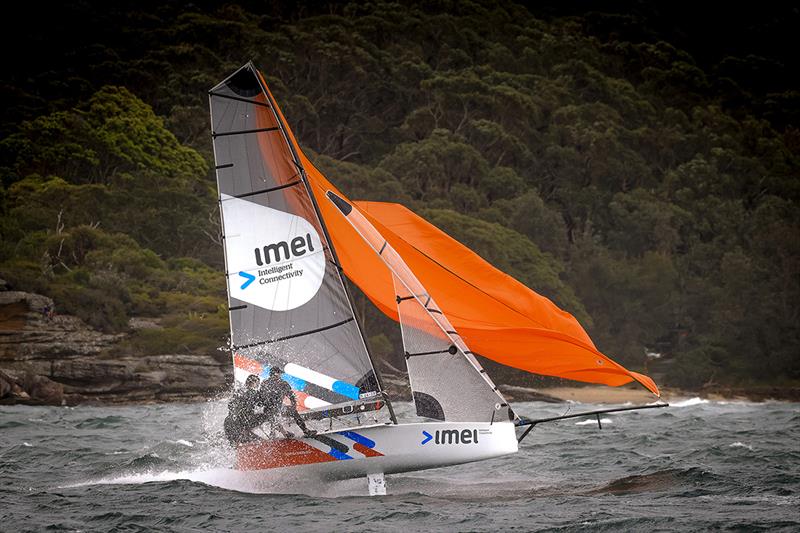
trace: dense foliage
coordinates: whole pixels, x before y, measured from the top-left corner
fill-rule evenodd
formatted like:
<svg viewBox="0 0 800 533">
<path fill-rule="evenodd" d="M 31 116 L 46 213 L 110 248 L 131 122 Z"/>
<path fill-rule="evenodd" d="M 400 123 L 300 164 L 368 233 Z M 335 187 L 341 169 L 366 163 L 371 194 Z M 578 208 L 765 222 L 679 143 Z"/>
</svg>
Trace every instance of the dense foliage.
<svg viewBox="0 0 800 533">
<path fill-rule="evenodd" d="M 737 43 L 698 48 L 693 26 L 673 28 L 669 12 L 633 3 L 623 11 L 581 12 L 556 4 L 535 14 L 512 2 L 299 3 L 288 7 L 208 2 L 191 5 L 81 3 L 59 7 L 21 40 L 52 43 L 43 56 L 33 49 L 15 60 L 2 91 L 8 108 L 0 126 L 2 178 L 0 273 L 20 289 L 36 290 L 55 297 L 59 309 L 76 313 L 100 329 L 124 331 L 130 317 L 161 317 L 164 329 L 137 331 L 128 348 L 141 351 L 208 350 L 223 343 L 226 318 L 205 91 L 251 57 L 261 67 L 296 134 L 323 171 L 353 198 L 403 202 L 498 266 L 578 316 L 601 350 L 634 369 L 650 368 L 669 384 L 696 387 L 711 383 L 796 383 L 800 378 L 800 202 L 798 89 L 780 69 L 792 67 L 790 53 L 774 43 L 798 15 L 788 8 L 763 19 L 730 18 L 729 22 L 762 38 L 749 51 Z M 365 317 L 378 352 L 390 352 L 386 323 Z M 778 33 L 765 41 L 765 23 Z M 646 353 L 662 355 L 656 367 Z"/>
</svg>

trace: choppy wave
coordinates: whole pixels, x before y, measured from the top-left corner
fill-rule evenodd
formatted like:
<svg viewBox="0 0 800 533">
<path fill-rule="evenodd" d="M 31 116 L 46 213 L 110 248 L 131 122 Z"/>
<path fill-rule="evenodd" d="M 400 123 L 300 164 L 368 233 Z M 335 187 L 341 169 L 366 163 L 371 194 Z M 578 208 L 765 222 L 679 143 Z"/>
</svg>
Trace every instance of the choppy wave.
<svg viewBox="0 0 800 533">
<path fill-rule="evenodd" d="M 663 491 L 673 491 L 676 487 L 687 486 L 695 486 L 699 483 L 708 481 L 708 476 L 714 476 L 710 472 L 697 467 L 683 469 L 671 469 L 659 470 L 652 473 L 628 476 L 614 480 L 601 488 L 589 492 L 593 494 L 606 493 L 619 495 L 644 492 L 651 493 Z"/>
<path fill-rule="evenodd" d="M 688 530 L 725 529 L 734 524 L 740 529 L 800 530 L 796 509 L 800 492 L 800 423 L 800 405 L 711 402 L 691 397 L 663 410 L 623 413 L 601 419 L 602 430 L 594 419 L 540 425 L 526 438 L 518 454 L 485 462 L 387 477 L 388 497 L 367 498 L 365 479 L 331 482 L 263 477 L 256 480 L 231 467 L 231 452 L 218 436 L 225 407 L 218 403 L 107 408 L 19 408 L 0 410 L 0 498 L 3 502 L 3 530 L 242 530 L 261 529 L 366 531 L 370 530 L 491 531 L 517 529 L 583 529 L 617 531 L 665 529 Z M 520 415 L 541 418 L 563 414 L 565 406 L 533 402 L 514 405 Z M 399 405 L 400 413 L 414 411 L 411 405 Z"/>
</svg>

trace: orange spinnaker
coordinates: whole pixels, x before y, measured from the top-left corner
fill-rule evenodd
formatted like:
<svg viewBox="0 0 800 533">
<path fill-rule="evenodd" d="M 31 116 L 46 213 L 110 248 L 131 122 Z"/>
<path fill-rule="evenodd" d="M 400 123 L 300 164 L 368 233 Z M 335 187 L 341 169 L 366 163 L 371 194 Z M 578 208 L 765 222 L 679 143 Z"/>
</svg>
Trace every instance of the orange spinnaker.
<svg viewBox="0 0 800 533">
<path fill-rule="evenodd" d="M 650 377 L 626 369 L 597 350 L 588 335 L 573 316 L 482 259 L 468 248 L 399 204 L 372 202 L 358 202 L 354 205 L 381 233 L 402 257 L 436 301 L 472 351 L 494 361 L 533 373 L 613 386 L 619 386 L 635 380 L 659 397 L 659 388 Z M 325 195 L 328 190 L 346 199 L 304 155 L 287 124 L 287 134 L 305 169 L 314 195 L 345 273 L 385 315 L 398 321 L 395 297 L 391 275 L 378 256 L 362 239 Z M 276 110 L 285 125 L 286 121 L 276 104 Z"/>
</svg>

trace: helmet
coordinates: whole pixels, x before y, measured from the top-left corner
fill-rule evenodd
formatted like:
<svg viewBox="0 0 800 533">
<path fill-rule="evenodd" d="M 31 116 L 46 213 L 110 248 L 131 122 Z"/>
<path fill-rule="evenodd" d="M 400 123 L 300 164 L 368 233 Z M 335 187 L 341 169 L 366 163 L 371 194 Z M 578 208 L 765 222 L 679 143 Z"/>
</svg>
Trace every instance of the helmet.
<svg viewBox="0 0 800 533">
<path fill-rule="evenodd" d="M 245 382 L 245 386 L 249 388 L 254 388 L 258 386 L 260 380 L 258 376 L 254 374 L 250 374 L 246 379 Z"/>
</svg>

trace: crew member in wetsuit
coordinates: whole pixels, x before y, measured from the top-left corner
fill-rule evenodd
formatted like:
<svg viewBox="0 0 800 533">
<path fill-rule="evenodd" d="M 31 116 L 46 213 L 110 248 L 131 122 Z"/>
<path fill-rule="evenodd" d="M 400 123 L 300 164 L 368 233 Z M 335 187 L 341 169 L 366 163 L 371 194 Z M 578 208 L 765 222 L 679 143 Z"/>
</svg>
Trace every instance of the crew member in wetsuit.
<svg viewBox="0 0 800 533">
<path fill-rule="evenodd" d="M 316 431 L 308 429 L 297 410 L 297 401 L 291 386 L 281 378 L 281 370 L 274 364 L 270 369 L 268 378 L 261 383 L 259 403 L 263 406 L 265 419 L 271 422 L 273 435 L 276 429 L 287 438 L 293 438 L 292 434 L 283 427 L 279 419 L 283 415 L 291 416 L 306 437 L 315 435 Z M 289 398 L 290 405 L 284 409 L 283 398 Z"/>
<path fill-rule="evenodd" d="M 228 413 L 223 425 L 226 436 L 232 447 L 243 443 L 261 440 L 252 430 L 261 425 L 268 419 L 263 413 L 256 413 L 256 409 L 259 403 L 259 377 L 251 374 L 247 378 L 243 388 L 235 392 L 228 404 Z"/>
</svg>

